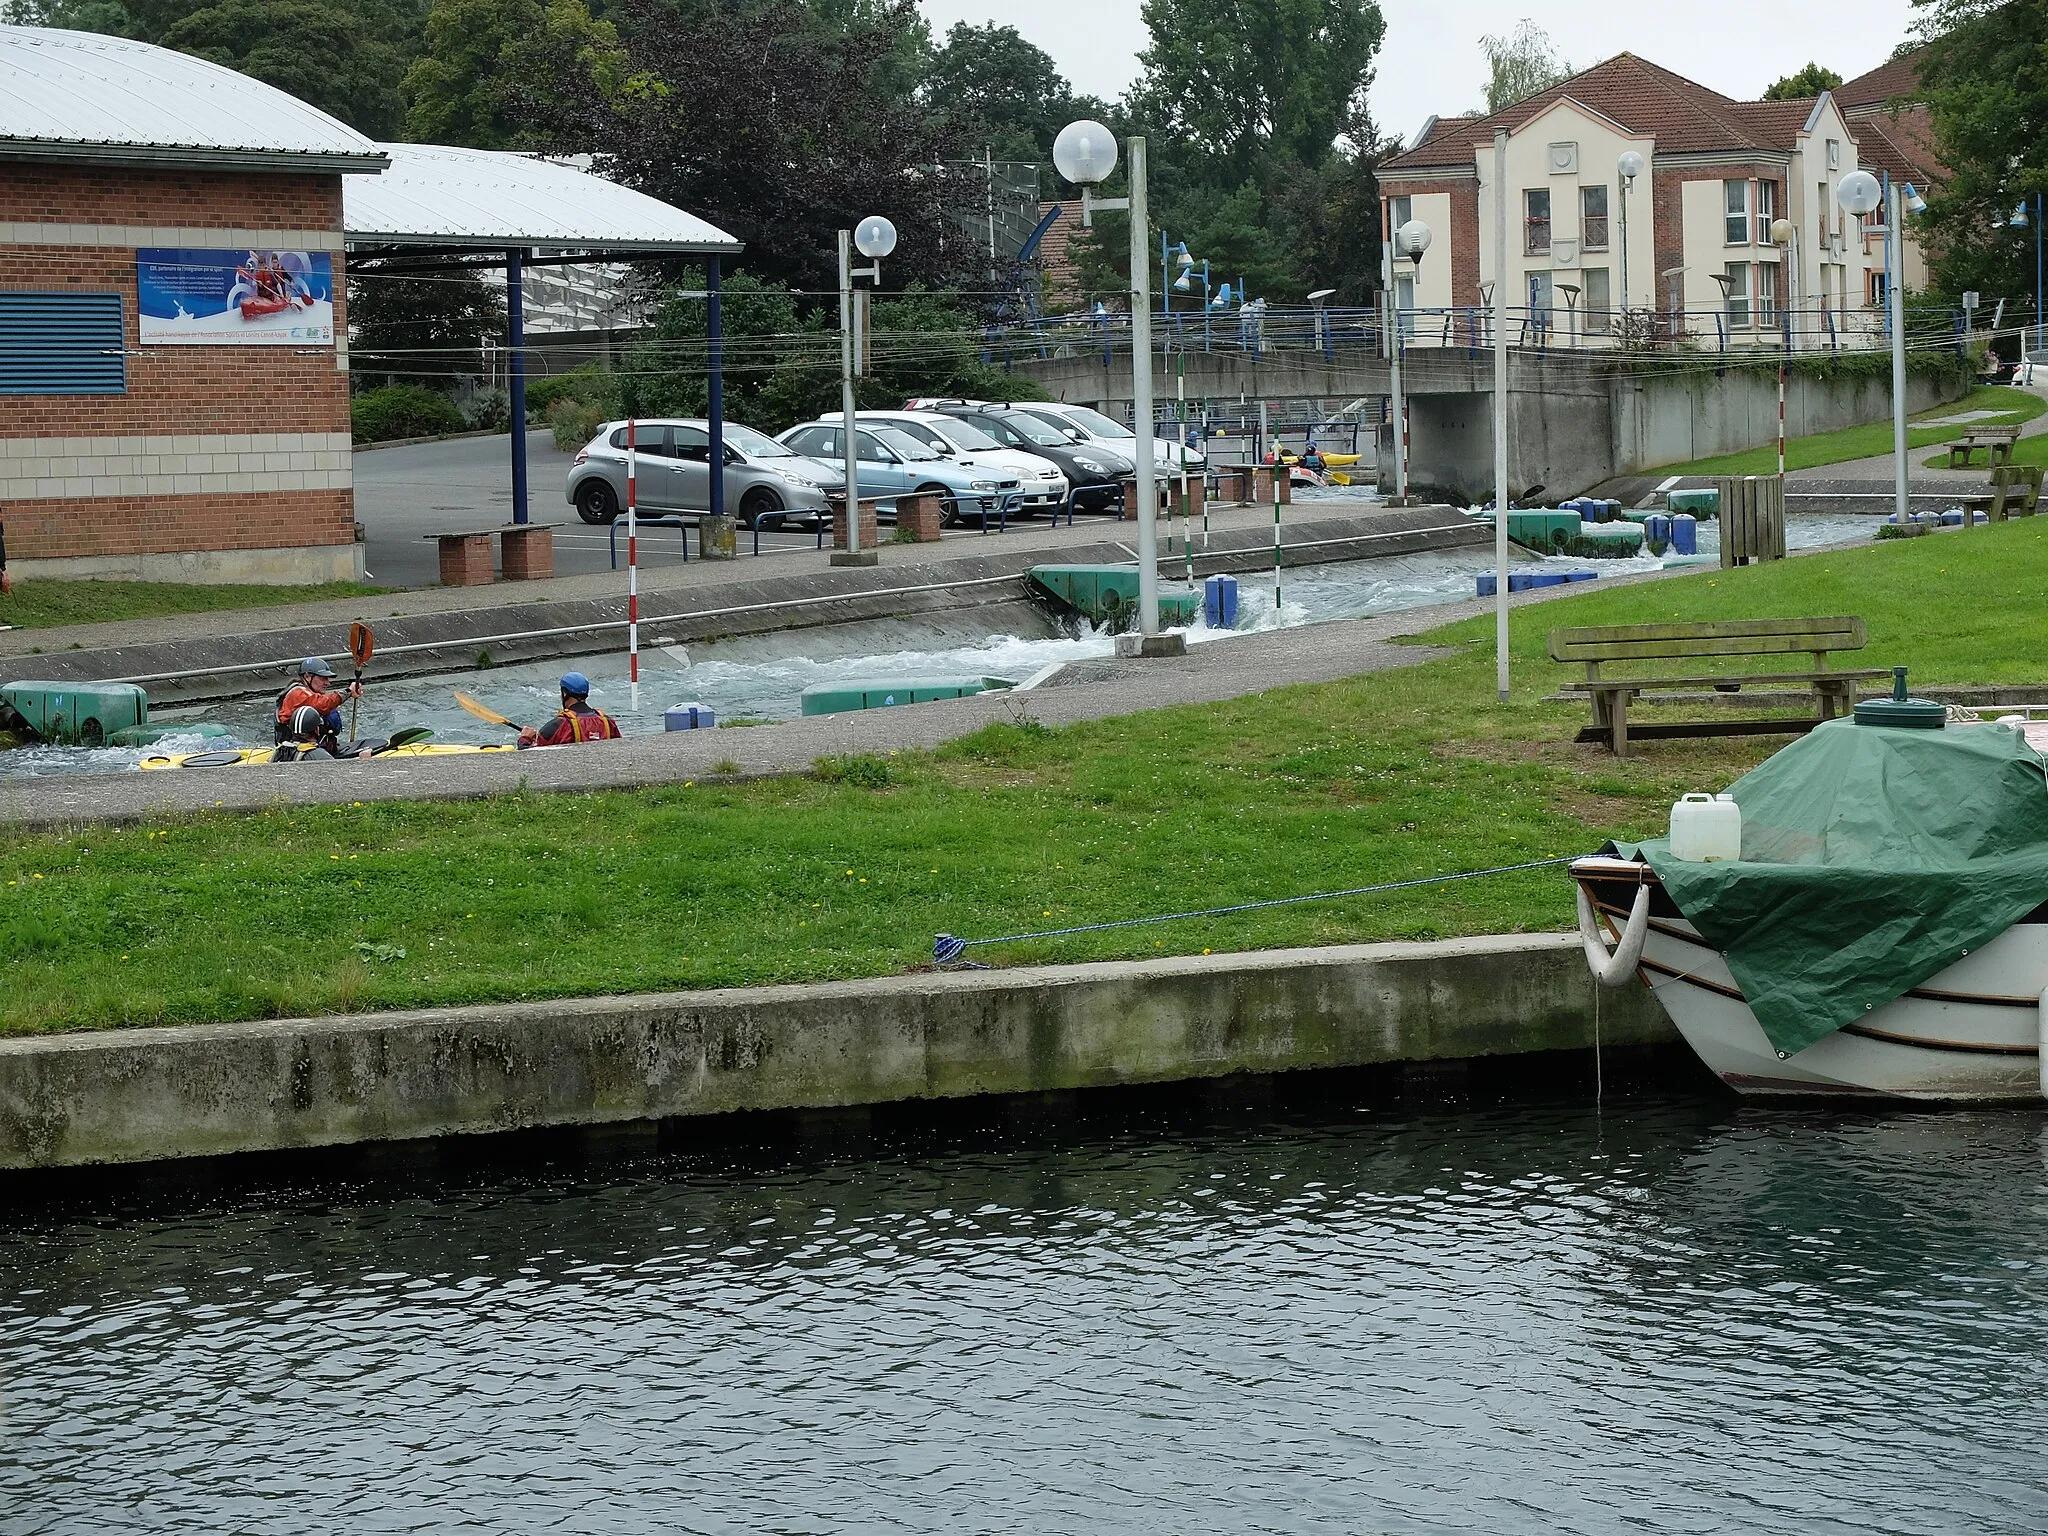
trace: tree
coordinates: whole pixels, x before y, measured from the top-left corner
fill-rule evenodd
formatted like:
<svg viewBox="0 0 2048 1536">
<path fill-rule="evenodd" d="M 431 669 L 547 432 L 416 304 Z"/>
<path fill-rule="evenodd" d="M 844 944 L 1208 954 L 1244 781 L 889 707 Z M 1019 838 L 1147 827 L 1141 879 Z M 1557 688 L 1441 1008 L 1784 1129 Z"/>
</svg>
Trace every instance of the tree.
<svg viewBox="0 0 2048 1536">
<path fill-rule="evenodd" d="M 923 83 L 924 98 L 933 110 L 957 115 L 971 135 L 988 144 L 998 159 L 1049 160 L 1053 139 L 1073 114 L 1073 91 L 1051 57 L 1008 26 L 974 26 L 956 22 L 932 59 Z"/>
<path fill-rule="evenodd" d="M 1843 76 L 1815 62 L 1810 62 L 1794 74 L 1779 79 L 1765 90 L 1761 99 L 1769 101 L 1798 100 L 1817 96 L 1842 84 Z"/>
<path fill-rule="evenodd" d="M 1364 98 L 1386 26 L 1375 0 L 1270 0 L 1255 6 L 1186 6 L 1171 0 L 1143 0 L 1142 13 L 1152 36 L 1140 59 L 1144 72 L 1131 97 L 1131 113 L 1151 129 L 1163 161 L 1171 158 L 1199 171 L 1210 186 L 1235 187 L 1268 174 L 1276 164 L 1321 164 Z"/>
<path fill-rule="evenodd" d="M 394 138 L 402 116 L 398 84 L 402 58 L 365 11 L 346 0 L 221 0 L 189 13 L 166 28 L 156 40 L 165 46 L 214 61 L 266 82 L 325 111 L 373 138 Z"/>
<path fill-rule="evenodd" d="M 588 39 L 545 34 L 524 58 L 511 109 L 539 148 L 594 155 L 598 171 L 701 216 L 746 243 L 745 267 L 770 283 L 812 294 L 837 290 L 836 234 L 870 213 L 889 217 L 899 230 L 899 246 L 889 265 L 892 282 L 945 279 L 940 226 L 948 204 L 973 194 L 946 166 L 965 156 L 959 124 L 934 117 L 911 96 L 872 88 L 924 26 L 911 0 L 874 0 L 838 29 L 795 0 L 766 0 L 744 9 L 719 4 L 682 14 L 659 0 L 622 0 L 606 13 L 618 26 L 617 50 L 593 49 Z"/>
<path fill-rule="evenodd" d="M 1479 44 L 1489 63 L 1490 77 L 1486 90 L 1487 112 L 1495 112 L 1535 95 L 1573 76 L 1573 67 L 1557 53 L 1548 33 L 1530 21 L 1523 19 L 1509 36 L 1483 35 Z"/>
<path fill-rule="evenodd" d="M 2030 301 L 2034 297 L 2033 267 L 2034 229 L 2010 224 L 2015 207 L 2048 189 L 2048 68 L 2048 6 L 1984 0 L 1923 0 L 1922 33 L 1930 39 L 1920 67 L 1921 92 L 1931 113 L 1938 152 L 1949 173 L 1923 217 L 1930 236 L 1934 289 L 1951 295 L 1968 289 Z"/>
<path fill-rule="evenodd" d="M 405 137 L 415 142 L 439 143 L 501 149 L 515 142 L 516 131 L 505 110 L 503 68 L 508 56 L 540 30 L 544 13 L 538 0 L 434 0 L 425 23 L 422 52 L 404 73 L 401 87 L 407 102 Z"/>
</svg>

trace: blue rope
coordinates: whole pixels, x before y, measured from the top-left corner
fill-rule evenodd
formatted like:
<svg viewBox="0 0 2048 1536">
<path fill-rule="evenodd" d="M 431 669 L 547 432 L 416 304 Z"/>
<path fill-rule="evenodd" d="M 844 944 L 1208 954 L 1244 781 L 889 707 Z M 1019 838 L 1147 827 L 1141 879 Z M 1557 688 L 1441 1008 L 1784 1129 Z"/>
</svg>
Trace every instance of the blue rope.
<svg viewBox="0 0 2048 1536">
<path fill-rule="evenodd" d="M 966 939 L 943 933 L 937 935 L 932 956 L 937 964 L 949 964 L 959 960 L 967 948 L 1100 931 L 1188 919 L 1220 916 L 1299 903 L 1354 897 L 1554 866 L 1571 862 L 1577 854 L 1479 870 L 1384 883 L 1336 891 L 1255 901 L 1213 908 L 1094 923 L 978 939 Z"/>
</svg>

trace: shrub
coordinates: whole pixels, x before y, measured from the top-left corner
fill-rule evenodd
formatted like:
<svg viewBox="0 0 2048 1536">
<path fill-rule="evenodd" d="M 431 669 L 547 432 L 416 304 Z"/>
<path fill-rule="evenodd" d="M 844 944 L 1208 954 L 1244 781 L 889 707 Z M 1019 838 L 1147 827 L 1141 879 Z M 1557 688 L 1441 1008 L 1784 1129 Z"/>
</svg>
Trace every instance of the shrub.
<svg viewBox="0 0 2048 1536">
<path fill-rule="evenodd" d="M 819 782 L 873 789 L 888 788 L 896 782 L 896 775 L 885 759 L 870 754 L 851 754 L 840 756 L 827 756 L 816 759 L 811 774 Z"/>
<path fill-rule="evenodd" d="M 594 406 L 605 407 L 615 392 L 615 381 L 595 364 L 587 364 L 564 373 L 528 379 L 525 391 L 529 416 L 549 417 L 553 404 L 562 399 L 575 399 Z"/>
<path fill-rule="evenodd" d="M 505 390 L 494 389 L 476 392 L 463 412 L 471 431 L 502 431 L 508 429 L 510 422 L 510 403 L 508 394 Z"/>
<path fill-rule="evenodd" d="M 366 391 L 351 400 L 352 436 L 356 443 L 371 443 L 460 432 L 466 428 L 462 414 L 447 396 L 419 386 L 395 385 Z"/>
<path fill-rule="evenodd" d="M 554 447 L 558 452 L 571 453 L 579 451 L 594 437 L 606 418 L 599 407 L 571 398 L 562 398 L 554 401 L 547 411 L 547 420 L 553 432 Z"/>
</svg>

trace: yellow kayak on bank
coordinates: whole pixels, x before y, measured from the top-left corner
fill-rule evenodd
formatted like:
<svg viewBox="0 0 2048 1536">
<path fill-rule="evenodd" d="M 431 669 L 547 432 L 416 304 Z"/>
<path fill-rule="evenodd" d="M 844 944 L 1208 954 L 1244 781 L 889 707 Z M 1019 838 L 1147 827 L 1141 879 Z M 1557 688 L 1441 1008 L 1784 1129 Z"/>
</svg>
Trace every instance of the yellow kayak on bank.
<svg viewBox="0 0 2048 1536">
<path fill-rule="evenodd" d="M 334 762 L 355 762 L 367 760 L 360 758 L 333 759 L 317 752 L 304 759 L 296 756 L 280 757 L 277 747 L 225 748 L 202 752 L 171 755 L 158 754 L 144 757 L 137 766 L 145 770 L 185 768 L 199 769 L 264 765 L 305 761 Z M 415 743 L 386 749 L 374 754 L 375 759 L 438 757 L 514 751 L 517 747 L 512 743 L 482 745 L 460 744 Z"/>
</svg>

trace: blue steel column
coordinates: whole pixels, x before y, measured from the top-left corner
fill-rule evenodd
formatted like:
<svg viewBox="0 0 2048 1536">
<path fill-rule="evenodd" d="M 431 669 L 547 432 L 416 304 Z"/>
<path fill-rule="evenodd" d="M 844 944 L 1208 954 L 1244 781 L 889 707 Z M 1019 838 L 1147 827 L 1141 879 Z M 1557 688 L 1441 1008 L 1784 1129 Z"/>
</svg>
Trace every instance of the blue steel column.
<svg viewBox="0 0 2048 1536">
<path fill-rule="evenodd" d="M 507 250 L 507 299 L 510 359 L 509 384 L 512 443 L 512 510 L 514 524 L 529 523 L 526 422 L 526 404 L 523 315 L 522 252 L 516 248 Z"/>
<path fill-rule="evenodd" d="M 725 511 L 723 475 L 723 353 L 720 257 L 713 255 L 708 258 L 707 286 L 708 390 L 708 422 L 710 446 L 709 512 L 714 516 L 723 516 Z"/>
</svg>

